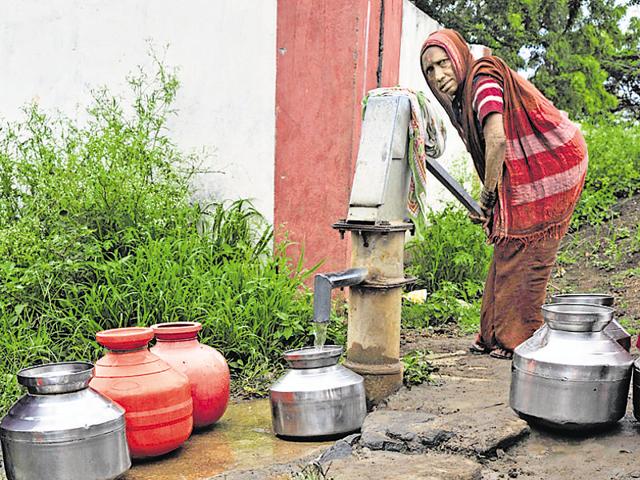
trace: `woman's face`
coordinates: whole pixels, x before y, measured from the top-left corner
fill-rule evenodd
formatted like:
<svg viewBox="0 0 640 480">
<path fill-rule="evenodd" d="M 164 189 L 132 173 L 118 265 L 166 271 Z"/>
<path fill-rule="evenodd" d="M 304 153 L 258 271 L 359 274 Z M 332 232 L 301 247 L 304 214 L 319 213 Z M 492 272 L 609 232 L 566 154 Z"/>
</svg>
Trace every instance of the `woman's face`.
<svg viewBox="0 0 640 480">
<path fill-rule="evenodd" d="M 423 71 L 427 80 L 430 85 L 449 97 L 453 98 L 458 88 L 458 85 L 452 63 L 444 49 L 437 46 L 431 46 L 426 49 L 422 56 L 421 62 Z"/>
</svg>

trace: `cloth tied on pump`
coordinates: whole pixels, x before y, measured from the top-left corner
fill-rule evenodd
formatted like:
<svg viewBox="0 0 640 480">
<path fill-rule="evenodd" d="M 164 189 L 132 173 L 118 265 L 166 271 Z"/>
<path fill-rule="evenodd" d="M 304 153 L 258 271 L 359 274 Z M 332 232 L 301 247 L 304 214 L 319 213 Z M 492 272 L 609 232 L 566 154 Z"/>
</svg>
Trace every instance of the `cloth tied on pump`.
<svg viewBox="0 0 640 480">
<path fill-rule="evenodd" d="M 408 153 L 411 176 L 407 207 L 412 217 L 417 217 L 421 211 L 424 216 L 427 212 L 426 199 L 426 157 L 435 158 L 441 156 L 444 150 L 446 138 L 445 124 L 422 92 L 417 92 L 407 88 L 397 87 L 372 89 L 363 100 L 363 115 L 368 98 L 378 96 L 403 96 L 409 98 L 411 109 L 411 118 L 409 124 L 409 138 L 410 146 Z"/>
</svg>

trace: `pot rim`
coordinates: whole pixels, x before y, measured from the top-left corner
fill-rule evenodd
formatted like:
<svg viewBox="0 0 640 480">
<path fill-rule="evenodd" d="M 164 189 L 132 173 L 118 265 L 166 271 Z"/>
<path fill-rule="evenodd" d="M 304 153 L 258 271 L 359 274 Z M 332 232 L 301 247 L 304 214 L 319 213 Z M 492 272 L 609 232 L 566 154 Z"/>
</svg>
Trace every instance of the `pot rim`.
<svg viewBox="0 0 640 480">
<path fill-rule="evenodd" d="M 545 321 L 551 329 L 573 332 L 595 332 L 603 330 L 613 319 L 614 309 L 607 306 L 584 303 L 550 303 L 541 306 L 543 316 Z"/>
<path fill-rule="evenodd" d="M 108 349 L 114 351 L 122 351 L 135 350 L 147 346 L 154 336 L 154 330 L 148 327 L 128 327 L 124 328 L 119 328 L 101 331 L 96 334 L 96 339 L 99 344 Z"/>
<path fill-rule="evenodd" d="M 62 362 L 50 363 L 28 367 L 20 370 L 17 374 L 18 383 L 26 387 L 29 393 L 36 394 L 54 394 L 74 392 L 88 387 L 89 383 L 94 375 L 94 364 L 82 361 L 68 361 Z"/>
<path fill-rule="evenodd" d="M 602 293 L 568 293 L 564 294 L 555 294 L 551 296 L 552 303 L 562 303 L 589 304 L 605 306 L 609 307 L 613 306 L 615 299 L 613 295 Z"/>
<path fill-rule="evenodd" d="M 153 331 L 157 340 L 162 341 L 180 340 L 187 339 L 196 338 L 198 333 L 202 328 L 202 324 L 199 322 L 168 322 L 166 323 L 160 323 L 152 326 Z"/>
<path fill-rule="evenodd" d="M 291 368 L 317 368 L 335 365 L 338 361 L 344 350 L 343 346 L 335 345 L 326 345 L 322 347 L 317 347 L 313 346 L 290 350 L 284 352 L 283 357 Z"/>
</svg>

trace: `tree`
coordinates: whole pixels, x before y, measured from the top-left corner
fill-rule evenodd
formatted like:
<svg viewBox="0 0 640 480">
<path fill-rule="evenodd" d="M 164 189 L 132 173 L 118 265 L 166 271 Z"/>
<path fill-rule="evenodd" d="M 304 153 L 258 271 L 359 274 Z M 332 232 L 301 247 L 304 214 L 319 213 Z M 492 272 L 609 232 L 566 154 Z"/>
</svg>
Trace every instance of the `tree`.
<svg viewBox="0 0 640 480">
<path fill-rule="evenodd" d="M 456 29 L 471 43 L 479 43 L 490 47 L 495 54 L 503 58 L 512 68 L 525 72 L 539 89 L 560 108 L 578 117 L 598 115 L 602 113 L 623 111 L 635 118 L 640 118 L 640 20 L 633 17 L 625 31 L 621 26 L 630 5 L 640 4 L 640 0 L 451 0 L 412 0 L 420 9 L 446 27 Z"/>
</svg>

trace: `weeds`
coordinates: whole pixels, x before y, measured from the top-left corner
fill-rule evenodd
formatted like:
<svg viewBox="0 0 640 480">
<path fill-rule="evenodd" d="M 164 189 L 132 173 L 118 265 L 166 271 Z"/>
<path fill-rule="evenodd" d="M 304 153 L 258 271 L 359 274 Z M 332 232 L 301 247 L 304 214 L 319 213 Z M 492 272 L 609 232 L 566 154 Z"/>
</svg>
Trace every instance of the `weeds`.
<svg viewBox="0 0 640 480">
<path fill-rule="evenodd" d="M 471 223 L 465 211 L 451 205 L 439 212 L 428 212 L 427 223 L 418 225 L 418 237 L 407 245 L 409 261 L 408 272 L 418 278 L 418 288 L 427 288 L 428 294 L 426 301 L 422 304 L 413 304 L 407 303 L 403 306 L 402 321 L 404 327 L 415 328 L 443 328 L 450 324 L 465 333 L 474 331 L 479 323 L 480 299 L 491 256 L 492 247 L 487 245 L 485 236 L 481 229 Z"/>
<path fill-rule="evenodd" d="M 416 350 L 409 353 L 402 358 L 402 362 L 404 367 L 403 376 L 403 381 L 404 385 L 409 387 L 419 385 L 423 383 L 432 381 L 432 374 L 438 371 L 438 368 L 431 363 L 428 358 L 430 352 L 426 350 Z"/>
<path fill-rule="evenodd" d="M 102 89 L 95 92 L 87 123 L 82 126 L 68 119 L 44 114 L 35 105 L 26 108 L 24 122 L 2 126 L 0 133 L 0 329 L 0 414 L 20 395 L 14 375 L 21 368 L 38 363 L 68 360 L 95 360 L 102 352 L 94 340 L 97 330 L 172 321 L 200 321 L 203 325 L 200 340 L 220 350 L 230 363 L 236 392 L 248 395 L 262 394 L 278 373 L 282 351 L 310 343 L 311 294 L 302 283 L 312 272 L 286 259 L 283 245 L 272 246 L 272 229 L 249 203 L 242 201 L 205 205 L 193 204 L 190 178 L 196 159 L 185 157 L 173 144 L 164 130 L 179 85 L 176 76 L 160 64 L 154 78 L 141 73 L 129 79 L 133 101 L 128 106 Z M 340 334 L 342 326 L 334 322 L 329 334 Z"/>
<path fill-rule="evenodd" d="M 621 198 L 628 197 L 640 191 L 640 126 L 625 122 L 617 123 L 604 123 L 586 124 L 584 128 L 589 152 L 589 165 L 584 190 L 572 219 L 572 226 L 574 230 L 587 225 L 598 225 L 610 220 L 616 216 L 614 207 Z"/>
<path fill-rule="evenodd" d="M 443 210 L 438 212 L 430 211 L 427 216 L 427 223 L 423 225 L 418 225 L 417 239 L 409 242 L 407 248 L 410 264 L 408 268 L 409 273 L 418 277 L 418 288 L 425 288 L 430 292 L 436 292 L 444 281 L 462 286 L 471 282 L 481 285 L 486 275 L 493 248 L 486 244 L 486 237 L 481 228 L 472 224 L 467 215 L 462 209 L 449 205 Z"/>
<path fill-rule="evenodd" d="M 333 480 L 333 477 L 329 477 L 328 474 L 331 465 L 330 464 L 325 468 L 318 463 L 315 462 L 302 467 L 300 471 L 295 473 L 291 476 L 291 480 Z"/>
</svg>

